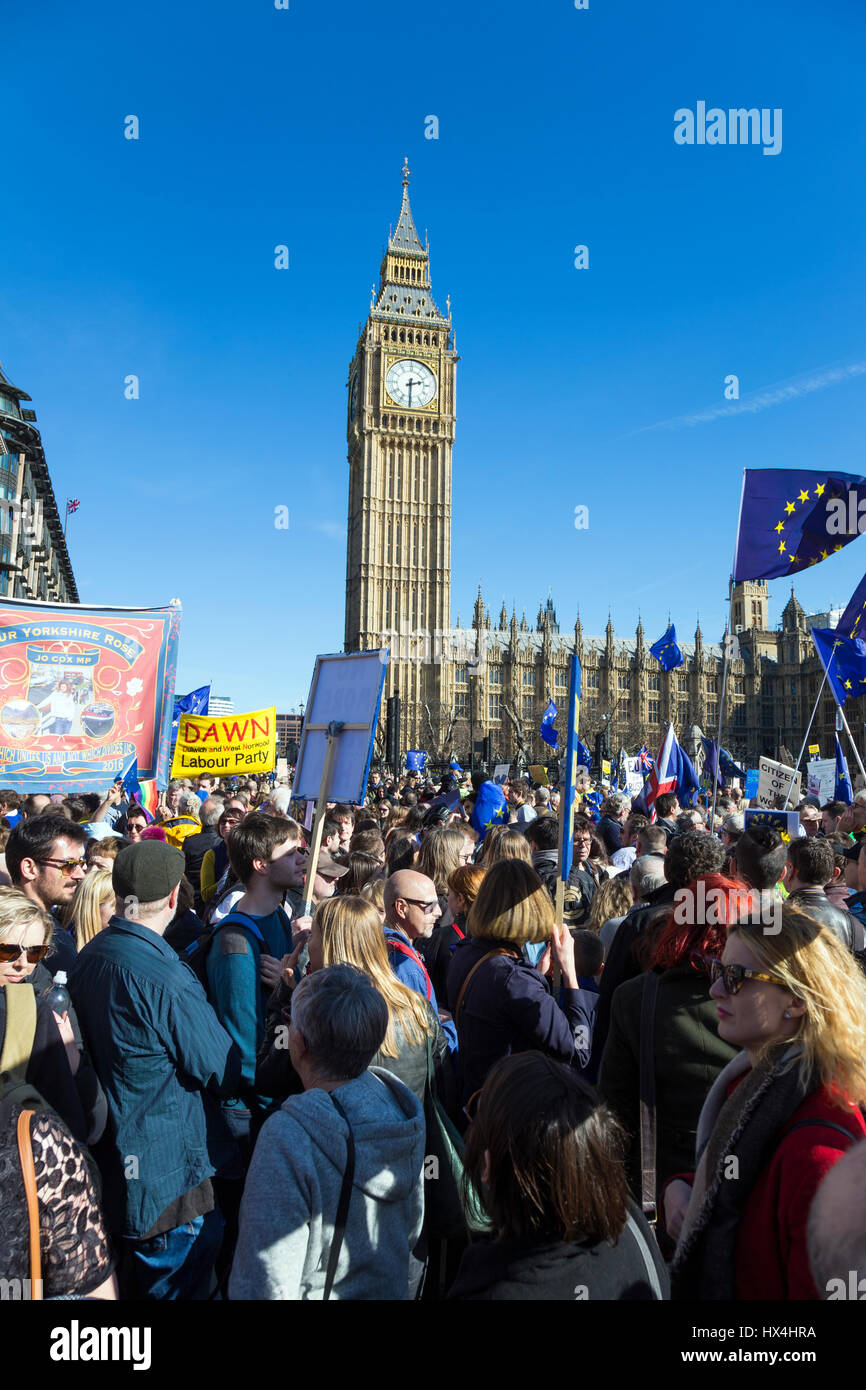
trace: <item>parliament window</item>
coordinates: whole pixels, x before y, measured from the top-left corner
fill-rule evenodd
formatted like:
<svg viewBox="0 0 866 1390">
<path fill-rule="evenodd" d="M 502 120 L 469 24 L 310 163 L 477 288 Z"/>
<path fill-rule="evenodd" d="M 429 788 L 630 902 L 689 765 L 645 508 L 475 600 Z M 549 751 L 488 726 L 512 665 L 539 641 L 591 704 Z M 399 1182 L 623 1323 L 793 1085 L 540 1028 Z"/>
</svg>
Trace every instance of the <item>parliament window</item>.
<svg viewBox="0 0 866 1390">
<path fill-rule="evenodd" d="M 706 692 L 715 694 L 718 693 L 718 681 L 716 677 L 709 677 L 706 682 Z"/>
<path fill-rule="evenodd" d="M 651 690 L 656 691 L 660 690 L 660 676 L 657 672 L 648 676 L 648 689 Z"/>
<path fill-rule="evenodd" d="M 488 716 L 490 720 L 497 720 L 501 719 L 501 696 L 497 694 L 488 696 Z"/>
<path fill-rule="evenodd" d="M 465 665 L 456 667 L 455 676 L 455 682 L 458 684 L 468 684 L 468 669 Z"/>
<path fill-rule="evenodd" d="M 684 674 L 678 677 L 678 687 L 679 691 L 688 691 L 688 676 Z"/>
<path fill-rule="evenodd" d="M 600 684 L 599 677 L 599 673 L 596 671 L 586 673 L 585 682 L 587 689 L 598 689 Z"/>
<path fill-rule="evenodd" d="M 556 670 L 554 680 L 556 689 L 568 689 L 569 681 L 569 672 L 566 670 Z"/>
<path fill-rule="evenodd" d="M 627 674 L 619 674 L 618 679 L 618 689 L 622 691 L 626 691 L 630 690 L 630 676 Z"/>
<path fill-rule="evenodd" d="M 455 695 L 455 715 L 458 719 L 462 717 L 469 718 L 469 692 L 457 692 Z"/>
<path fill-rule="evenodd" d="M 535 672 L 534 671 L 523 671 L 522 684 L 524 688 L 535 688 Z"/>
<path fill-rule="evenodd" d="M 501 666 L 490 666 L 489 671 L 489 680 L 491 685 L 503 685 L 503 674 Z"/>
<path fill-rule="evenodd" d="M 532 696 L 524 696 L 522 702 L 522 713 L 524 719 L 529 719 L 532 717 L 534 704 L 534 700 Z"/>
<path fill-rule="evenodd" d="M 652 723 L 658 723 L 660 718 L 660 701 L 651 699 L 648 703 L 648 720 Z"/>
<path fill-rule="evenodd" d="M 745 695 L 745 682 L 743 678 L 736 678 L 734 681 L 734 694 L 739 695 Z"/>
</svg>

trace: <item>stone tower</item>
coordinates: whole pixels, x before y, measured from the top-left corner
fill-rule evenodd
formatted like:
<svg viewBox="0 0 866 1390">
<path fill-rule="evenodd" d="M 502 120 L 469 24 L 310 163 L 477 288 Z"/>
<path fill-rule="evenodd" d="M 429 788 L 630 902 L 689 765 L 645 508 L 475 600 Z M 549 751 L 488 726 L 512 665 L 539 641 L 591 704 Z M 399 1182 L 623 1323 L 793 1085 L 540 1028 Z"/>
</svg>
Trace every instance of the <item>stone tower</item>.
<svg viewBox="0 0 866 1390">
<path fill-rule="evenodd" d="M 428 245 L 418 237 L 409 201 L 409 162 L 403 168 L 402 202 L 398 222 L 388 241 L 366 323 L 361 332 L 349 370 L 347 423 L 349 482 L 345 651 L 350 652 L 388 645 L 391 651 L 385 693 L 402 696 L 402 747 L 429 747 L 436 739 L 450 699 L 450 666 L 442 661 L 442 636 L 450 627 L 451 510 L 451 458 L 455 421 L 456 353 L 453 342 L 449 300 L 446 318 L 432 296 Z M 430 710 L 435 730 L 431 739 L 426 710 Z"/>
</svg>

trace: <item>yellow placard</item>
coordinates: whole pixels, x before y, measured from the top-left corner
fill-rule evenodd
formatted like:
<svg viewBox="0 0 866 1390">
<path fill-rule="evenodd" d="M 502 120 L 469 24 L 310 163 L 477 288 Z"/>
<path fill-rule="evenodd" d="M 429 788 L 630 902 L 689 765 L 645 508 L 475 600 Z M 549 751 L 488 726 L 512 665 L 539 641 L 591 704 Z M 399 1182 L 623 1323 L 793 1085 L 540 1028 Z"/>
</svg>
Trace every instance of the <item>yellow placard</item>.
<svg viewBox="0 0 866 1390">
<path fill-rule="evenodd" d="M 808 751 L 810 754 L 819 755 L 820 753 L 820 745 L 818 744 L 808 745 Z"/>
<path fill-rule="evenodd" d="M 276 765 L 275 741 L 276 727 L 275 706 L 263 710 L 220 717 L 181 715 L 171 770 L 171 778 L 195 777 L 204 773 L 225 777 L 246 773 L 271 771 Z"/>
<path fill-rule="evenodd" d="M 602 759 L 601 764 L 602 772 L 604 776 L 609 776 L 611 771 L 611 765 L 610 761 Z"/>
<path fill-rule="evenodd" d="M 545 765 L 530 765 L 529 771 L 532 778 L 535 782 L 541 786 L 549 786 L 547 771 Z"/>
</svg>

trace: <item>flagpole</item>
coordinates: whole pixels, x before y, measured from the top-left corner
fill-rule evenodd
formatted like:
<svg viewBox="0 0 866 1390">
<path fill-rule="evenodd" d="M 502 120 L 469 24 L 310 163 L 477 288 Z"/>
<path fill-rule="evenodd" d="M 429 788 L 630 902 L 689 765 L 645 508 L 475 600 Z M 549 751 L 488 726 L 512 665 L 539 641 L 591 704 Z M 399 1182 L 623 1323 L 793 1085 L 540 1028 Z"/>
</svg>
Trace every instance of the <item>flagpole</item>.
<svg viewBox="0 0 866 1390">
<path fill-rule="evenodd" d="M 728 622 L 726 621 L 724 640 L 723 673 L 721 697 L 719 707 L 716 748 L 716 769 L 714 777 L 713 797 L 710 824 L 708 828 L 710 834 L 714 833 L 716 807 L 720 772 L 719 765 L 728 673 L 729 662 L 728 655 L 729 650 L 728 635 Z"/>
<path fill-rule="evenodd" d="M 783 809 L 788 810 L 788 805 L 795 782 L 798 769 L 807 745 L 812 726 L 815 719 L 821 697 L 828 678 L 826 669 L 823 680 L 818 692 L 811 716 L 807 727 L 802 745 L 796 762 Z"/>
<path fill-rule="evenodd" d="M 861 775 L 866 782 L 866 772 L 855 742 L 842 706 L 837 705 L 854 754 L 857 765 Z"/>
</svg>

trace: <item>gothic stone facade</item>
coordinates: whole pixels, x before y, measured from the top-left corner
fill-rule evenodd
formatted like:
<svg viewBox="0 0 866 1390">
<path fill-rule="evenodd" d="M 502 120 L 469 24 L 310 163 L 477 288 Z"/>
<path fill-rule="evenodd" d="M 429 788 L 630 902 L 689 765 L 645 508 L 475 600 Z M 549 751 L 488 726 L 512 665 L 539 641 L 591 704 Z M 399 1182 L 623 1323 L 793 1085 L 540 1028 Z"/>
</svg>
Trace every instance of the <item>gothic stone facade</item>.
<svg viewBox="0 0 866 1390">
<path fill-rule="evenodd" d="M 534 630 L 503 607 L 495 626 L 479 588 L 471 629 L 451 628 L 451 467 L 456 415 L 456 350 L 450 312 L 443 316 L 432 295 L 428 246 L 418 237 L 409 202 L 409 170 L 404 166 L 401 214 L 384 252 L 379 280 L 349 368 L 347 421 L 349 488 L 345 651 L 390 648 L 384 696 L 401 695 L 401 748 L 425 748 L 434 760 L 469 759 L 471 730 L 477 742 L 489 734 L 493 761 L 509 761 L 521 751 L 528 761 L 544 761 L 551 756 L 538 731 L 549 697 L 566 706 L 569 657 L 576 650 L 583 672 L 581 736 L 588 744 L 603 729 L 614 757 L 622 746 L 631 754 L 645 741 L 654 754 L 669 719 L 682 739 L 693 725 L 708 733 L 717 728 L 723 671 L 723 646 L 705 642 L 699 624 L 692 642 L 680 642 L 686 664 L 667 674 L 650 654 L 641 623 L 632 639 L 615 637 L 611 619 L 603 637 L 584 636 L 579 616 L 571 633 L 561 635 L 552 601 L 540 608 Z M 807 616 L 792 592 L 778 630 L 770 627 L 766 583 L 739 584 L 731 589 L 729 672 L 723 724 L 723 745 L 750 767 L 760 754 L 777 757 L 782 746 L 798 751 L 823 677 L 809 634 L 810 625 L 832 626 L 832 614 Z M 836 707 L 825 688 L 810 740 L 832 755 Z M 862 728 L 863 701 L 851 701 L 845 710 L 856 738 Z"/>
</svg>

